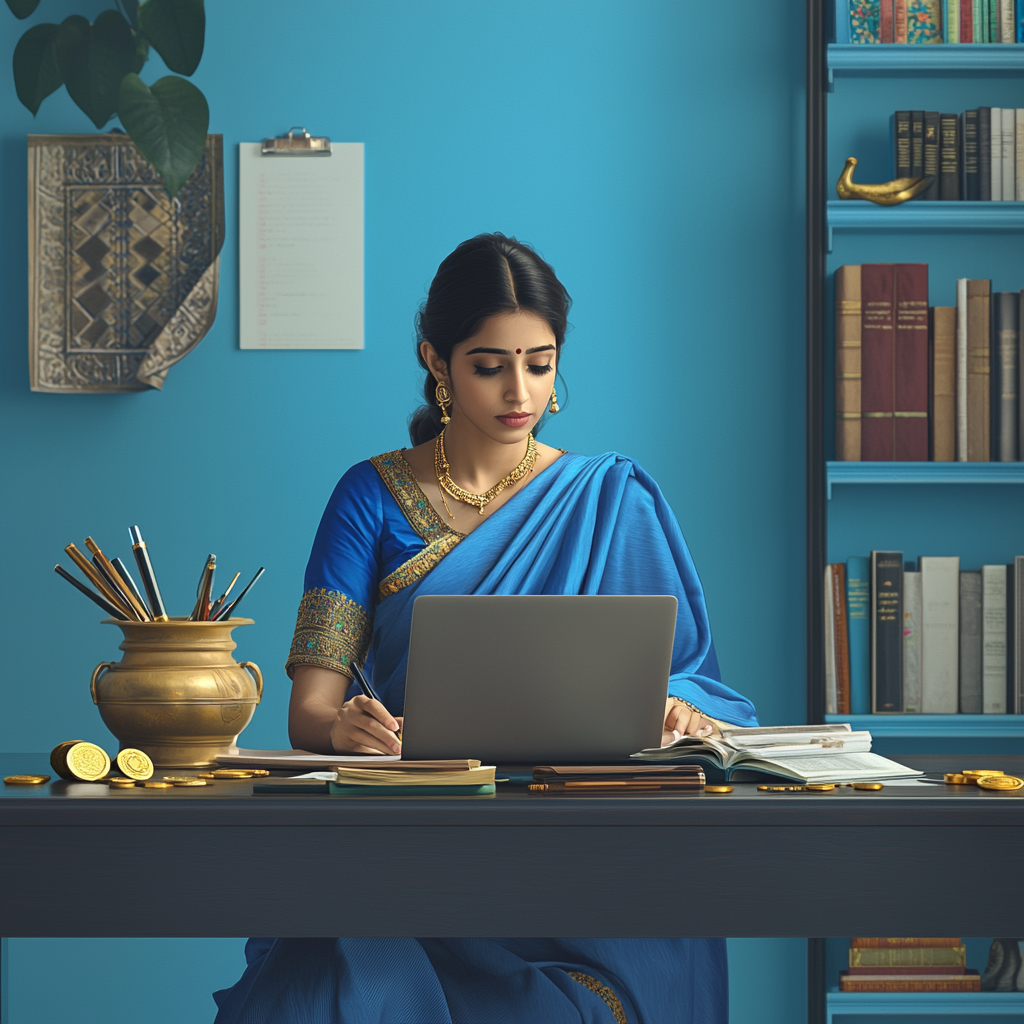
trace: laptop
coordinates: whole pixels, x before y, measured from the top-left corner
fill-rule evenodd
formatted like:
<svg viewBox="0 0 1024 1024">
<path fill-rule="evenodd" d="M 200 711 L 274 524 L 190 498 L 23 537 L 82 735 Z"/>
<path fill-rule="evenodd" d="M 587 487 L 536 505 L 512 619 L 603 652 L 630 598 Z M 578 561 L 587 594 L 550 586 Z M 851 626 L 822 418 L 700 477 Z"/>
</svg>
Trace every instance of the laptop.
<svg viewBox="0 0 1024 1024">
<path fill-rule="evenodd" d="M 414 601 L 405 696 L 402 758 L 409 760 L 476 758 L 485 763 L 581 764 L 622 761 L 641 749 L 660 746 L 678 603 L 674 596 L 584 596 L 421 596 Z"/>
</svg>

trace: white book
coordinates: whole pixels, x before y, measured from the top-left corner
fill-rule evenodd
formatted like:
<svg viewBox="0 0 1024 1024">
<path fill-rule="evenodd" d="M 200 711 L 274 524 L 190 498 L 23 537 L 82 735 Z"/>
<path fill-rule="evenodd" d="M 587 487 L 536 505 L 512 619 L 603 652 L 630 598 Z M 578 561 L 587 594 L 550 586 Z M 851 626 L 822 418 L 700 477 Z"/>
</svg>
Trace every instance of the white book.
<svg viewBox="0 0 1024 1024">
<path fill-rule="evenodd" d="M 921 660 L 922 693 L 921 712 L 929 714 L 954 714 L 958 712 L 959 621 L 959 557 L 926 556 L 919 559 L 921 582 L 922 655 Z"/>
<path fill-rule="evenodd" d="M 1007 596 L 1006 592 L 1007 574 L 1005 565 L 982 565 L 982 711 L 987 714 L 1005 714 L 1007 693 Z"/>
<path fill-rule="evenodd" d="M 838 714 L 835 637 L 835 621 L 833 599 L 833 568 L 830 564 L 825 566 L 824 592 L 825 683 L 825 710 L 827 714 Z"/>
<path fill-rule="evenodd" d="M 1002 156 L 1002 200 L 1007 201 L 1014 201 L 1016 197 L 1016 110 L 1011 108 L 1003 108 L 1001 120 L 1002 128 L 1001 134 L 1002 138 L 1001 152 Z"/>
<path fill-rule="evenodd" d="M 908 713 L 917 713 L 921 711 L 921 656 L 922 651 L 921 608 L 922 593 L 920 572 L 905 572 L 903 576 L 904 582 L 903 607 L 903 712 Z"/>
<path fill-rule="evenodd" d="M 967 380 L 968 376 L 967 343 L 967 278 L 957 280 L 956 291 L 956 332 L 955 336 L 956 352 L 956 460 L 967 462 L 968 458 L 967 431 Z"/>
<path fill-rule="evenodd" d="M 992 107 L 990 111 L 990 140 L 991 198 L 995 202 L 1003 199 L 1002 188 L 1002 108 Z"/>
<path fill-rule="evenodd" d="M 1015 145 L 1016 154 L 1015 193 L 1016 201 L 1024 201 L 1024 108 L 1016 108 L 1015 117 L 1016 124 L 1015 135 L 1016 140 Z"/>
<path fill-rule="evenodd" d="M 998 5 L 999 28 L 998 37 L 1000 43 L 1016 43 L 1015 22 L 1015 5 L 1014 0 L 999 0 Z"/>
</svg>

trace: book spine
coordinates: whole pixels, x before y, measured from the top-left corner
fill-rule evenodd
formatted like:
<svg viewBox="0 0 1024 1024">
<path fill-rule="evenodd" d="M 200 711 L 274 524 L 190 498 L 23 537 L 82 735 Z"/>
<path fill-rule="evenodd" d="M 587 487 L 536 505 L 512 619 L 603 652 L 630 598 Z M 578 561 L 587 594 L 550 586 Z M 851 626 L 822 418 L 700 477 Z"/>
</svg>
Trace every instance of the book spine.
<svg viewBox="0 0 1024 1024">
<path fill-rule="evenodd" d="M 991 396 L 992 418 L 991 429 L 992 461 L 1018 462 L 1019 379 L 1018 358 L 1019 312 L 1019 294 L 1015 292 L 998 292 L 991 295 L 992 348 L 991 357 L 992 381 Z"/>
<path fill-rule="evenodd" d="M 894 178 L 909 177 L 911 172 L 911 111 L 896 111 L 893 116 L 893 164 Z"/>
<path fill-rule="evenodd" d="M 1016 38 L 1015 13 L 1015 0 L 999 0 L 999 35 L 998 42 L 1005 44 L 1015 42 Z"/>
<path fill-rule="evenodd" d="M 990 280 L 968 280 L 966 285 L 967 295 L 967 460 L 985 462 L 991 460 L 990 427 L 990 389 L 991 385 L 990 358 L 991 341 L 990 334 Z"/>
<path fill-rule="evenodd" d="M 1016 147 L 1015 143 L 1016 125 L 1016 110 L 1012 108 L 1002 108 L 1001 113 L 1002 142 L 1001 149 L 1001 169 L 1002 201 L 1016 201 Z"/>
<path fill-rule="evenodd" d="M 956 307 L 934 307 L 931 311 L 931 380 L 932 392 L 930 424 L 931 428 L 931 457 L 933 461 L 955 461 L 956 415 L 956 370 L 955 349 Z"/>
<path fill-rule="evenodd" d="M 872 607 L 872 692 L 874 713 L 902 712 L 902 552 L 871 551 Z"/>
<path fill-rule="evenodd" d="M 990 17 L 990 0 L 974 0 L 974 42 L 987 43 L 991 41 Z"/>
<path fill-rule="evenodd" d="M 929 948 L 925 947 L 883 948 L 869 948 L 851 947 L 849 951 L 849 967 L 910 967 L 957 966 L 963 969 L 966 964 L 965 946 L 961 943 L 956 946 Z"/>
<path fill-rule="evenodd" d="M 944 8 L 942 25 L 943 31 L 943 42 L 950 44 L 960 43 L 959 33 L 960 11 L 960 0 L 946 0 Z"/>
<path fill-rule="evenodd" d="M 980 991 L 980 978 L 976 977 L 962 980 L 944 979 L 926 980 L 895 980 L 887 981 L 869 980 L 856 977 L 840 976 L 840 990 L 852 992 L 965 992 Z"/>
<path fill-rule="evenodd" d="M 924 152 L 923 148 L 924 138 L 924 121 L 925 111 L 911 111 L 911 176 L 920 178 L 924 173 Z"/>
<path fill-rule="evenodd" d="M 844 563 L 835 563 L 833 567 L 833 576 L 832 595 L 834 620 L 836 691 L 837 709 L 839 714 L 850 714 L 850 666 L 848 624 L 846 605 L 846 568 Z"/>
<path fill-rule="evenodd" d="M 836 659 L 834 621 L 833 586 L 833 565 L 825 565 L 823 596 L 825 672 L 825 714 L 837 714 Z"/>
<path fill-rule="evenodd" d="M 993 198 L 991 188 L 992 184 L 991 173 L 991 108 L 982 107 L 977 109 L 978 165 L 978 200 L 988 201 Z"/>
<path fill-rule="evenodd" d="M 907 0 L 908 42 L 912 44 L 924 44 L 939 43 L 943 42 L 942 21 L 943 0 Z"/>
<path fill-rule="evenodd" d="M 940 199 L 940 117 L 938 112 L 932 111 L 925 111 L 923 125 L 923 174 L 932 176 L 933 180 L 925 190 L 915 198 L 926 201 L 936 201 Z"/>
<path fill-rule="evenodd" d="M 942 200 L 961 200 L 960 181 L 961 177 L 960 168 L 961 159 L 960 148 L 960 117 L 955 114 L 942 114 L 937 116 L 939 123 L 939 152 L 938 177 L 934 184 L 937 188 L 937 193 L 934 198 Z"/>
<path fill-rule="evenodd" d="M 1014 116 L 1015 124 L 1015 201 L 1024 201 L 1024 108 L 1016 108 Z"/>
<path fill-rule="evenodd" d="M 928 461 L 928 414 L 929 398 L 928 377 L 928 264 L 895 264 L 894 269 L 896 312 L 894 339 L 895 353 L 894 436 L 894 456 L 897 461 Z"/>
<path fill-rule="evenodd" d="M 960 937 L 940 937 L 936 938 L 918 937 L 853 937 L 851 941 L 851 948 L 871 949 L 903 948 L 937 948 L 941 947 L 956 948 L 963 944 Z"/>
<path fill-rule="evenodd" d="M 838 461 L 861 461 L 861 269 L 859 265 L 846 265 L 837 269 L 835 276 L 836 304 L 835 309 L 836 361 L 836 456 Z"/>
<path fill-rule="evenodd" d="M 1013 656 L 1015 691 L 1015 714 L 1024 714 L 1024 556 L 1016 556 L 1014 560 L 1013 585 L 1013 627 L 1014 633 Z"/>
<path fill-rule="evenodd" d="M 989 108 L 990 132 L 990 158 L 991 200 L 1000 201 L 1004 198 L 1002 187 L 1002 108 Z"/>
<path fill-rule="evenodd" d="M 982 711 L 986 714 L 1006 714 L 1006 568 L 1003 564 L 982 566 Z"/>
<path fill-rule="evenodd" d="M 973 42 L 973 4 L 972 0 L 960 0 L 959 9 L 959 35 L 958 42 L 963 43 L 969 43 Z"/>
<path fill-rule="evenodd" d="M 893 424 L 895 406 L 894 269 L 892 264 L 864 264 L 861 269 L 862 317 L 861 405 L 862 409 L 861 440 L 861 459 L 867 461 L 893 461 L 895 457 L 895 438 Z"/>
<path fill-rule="evenodd" d="M 960 127 L 961 145 L 961 188 L 960 195 L 964 200 L 977 201 L 980 197 L 978 175 L 978 110 L 967 110 L 962 114 Z"/>
<path fill-rule="evenodd" d="M 921 557 L 919 561 L 922 591 L 922 712 L 930 714 L 956 714 L 959 706 L 958 668 L 959 664 L 959 557 Z"/>
<path fill-rule="evenodd" d="M 858 2 L 847 0 L 845 17 L 848 18 L 850 37 L 849 41 L 854 44 L 876 44 L 880 42 L 879 29 L 879 0 L 862 0 Z"/>
<path fill-rule="evenodd" d="M 851 35 L 850 10 L 850 0 L 835 0 L 834 10 L 835 16 L 835 43 L 840 44 L 849 44 L 853 41 Z"/>
<path fill-rule="evenodd" d="M 1024 43 L 1024 3 L 1018 2 L 1016 17 L 1017 21 L 1016 34 L 1016 43 Z"/>
<path fill-rule="evenodd" d="M 908 41 L 908 21 L 907 0 L 893 0 L 893 43 L 906 44 Z"/>
<path fill-rule="evenodd" d="M 894 43 L 894 0 L 880 0 L 879 7 L 879 29 L 880 43 Z"/>
<path fill-rule="evenodd" d="M 1016 629 L 1016 564 L 1012 562 L 1006 566 L 1006 714 L 1016 714 L 1021 710 L 1017 700 L 1016 673 L 1016 646 L 1017 642 Z"/>
<path fill-rule="evenodd" d="M 910 976 L 918 978 L 924 977 L 963 976 L 965 968 L 954 965 L 934 965 L 932 966 L 894 967 L 872 966 L 848 968 L 848 976 L 853 977 L 867 975 L 897 977 L 905 977 Z"/>
<path fill-rule="evenodd" d="M 919 713 L 921 709 L 921 582 L 920 573 L 916 571 L 904 571 L 903 579 L 903 712 L 908 713 Z"/>
<path fill-rule="evenodd" d="M 1018 394 L 1019 398 L 1018 405 L 1018 451 L 1024 454 L 1024 340 L 1024 315 L 1024 288 L 1018 294 Z"/>
<path fill-rule="evenodd" d="M 982 584 L 980 571 L 962 571 L 960 575 L 959 644 L 959 711 L 963 714 L 982 714 Z"/>
<path fill-rule="evenodd" d="M 846 563 L 847 620 L 850 660 L 850 713 L 855 714 L 868 714 L 871 708 L 870 576 L 869 559 L 862 556 L 851 556 Z"/>
<path fill-rule="evenodd" d="M 957 279 L 956 330 L 955 338 L 956 350 L 956 461 L 968 461 L 967 402 L 968 363 L 967 354 L 967 279 Z"/>
</svg>

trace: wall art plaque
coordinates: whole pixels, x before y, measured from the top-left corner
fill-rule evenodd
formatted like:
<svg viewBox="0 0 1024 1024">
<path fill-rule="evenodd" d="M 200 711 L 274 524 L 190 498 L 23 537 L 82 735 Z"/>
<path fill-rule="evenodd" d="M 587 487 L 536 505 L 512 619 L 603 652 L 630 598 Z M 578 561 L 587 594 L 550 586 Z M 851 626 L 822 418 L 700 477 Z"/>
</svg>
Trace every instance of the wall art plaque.
<svg viewBox="0 0 1024 1024">
<path fill-rule="evenodd" d="M 29 135 L 29 354 L 32 391 L 70 393 L 118 393 L 162 388 L 169 368 L 191 351 L 205 335 L 216 317 L 220 253 L 224 238 L 222 135 L 208 135 L 205 155 L 173 201 L 169 198 L 156 173 L 124 133 L 88 135 Z"/>
</svg>

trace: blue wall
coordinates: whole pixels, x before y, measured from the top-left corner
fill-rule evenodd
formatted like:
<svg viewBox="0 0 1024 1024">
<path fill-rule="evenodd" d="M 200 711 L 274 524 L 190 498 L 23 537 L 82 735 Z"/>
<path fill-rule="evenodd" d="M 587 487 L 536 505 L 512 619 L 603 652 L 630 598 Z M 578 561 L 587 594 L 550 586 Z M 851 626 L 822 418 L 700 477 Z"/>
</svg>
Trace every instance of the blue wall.
<svg viewBox="0 0 1024 1024">
<path fill-rule="evenodd" d="M 412 315 L 437 264 L 463 237 L 498 229 L 536 244 L 564 279 L 576 303 L 562 367 L 572 400 L 544 434 L 547 442 L 590 453 L 614 448 L 635 457 L 659 480 L 681 521 L 704 582 L 725 679 L 754 699 L 765 723 L 803 718 L 803 6 L 735 0 L 725 21 L 718 4 L 584 0 L 387 0 L 307 0 L 299 5 L 247 0 L 210 3 L 206 54 L 194 79 L 211 101 L 211 130 L 224 133 L 228 217 L 219 318 L 203 343 L 170 373 L 164 392 L 112 397 L 30 394 L 26 369 L 25 134 L 91 131 L 63 91 L 47 99 L 35 120 L 17 103 L 7 73 L 0 77 L 0 293 L 5 327 L 0 357 L 0 477 L 4 490 L 0 570 L 6 671 L 0 684 L 0 749 L 47 750 L 64 738 L 83 736 L 115 748 L 88 699 L 87 676 L 95 663 L 115 657 L 119 635 L 50 571 L 66 543 L 90 533 L 110 552 L 127 553 L 126 527 L 138 522 L 149 540 L 172 611 L 188 608 L 204 555 L 214 550 L 225 570 L 268 570 L 246 607 L 258 624 L 238 632 L 239 655 L 262 664 L 267 696 L 242 741 L 249 746 L 284 747 L 288 683 L 282 672 L 310 540 L 331 487 L 350 463 L 402 444 L 420 380 L 412 355 Z M 242 352 L 237 347 L 236 145 L 282 132 L 298 121 L 317 134 L 366 143 L 366 348 L 364 352 Z M 777 985 L 747 1004 L 737 992 L 735 1022 L 788 1023 L 803 1013 L 801 950 L 794 992 Z M 28 24 L 110 6 L 102 0 L 45 0 Z M 5 65 L 24 26 L 0 10 L 0 65 Z M 11 941 L 12 971 L 32 971 L 42 948 Z M 757 945 L 771 963 L 790 945 Z M 166 1002 L 154 1001 L 146 1020 L 158 1024 Z M 142 74 L 151 82 L 163 72 L 154 58 Z M 209 431 L 227 439 L 216 444 L 195 440 Z"/>
</svg>

